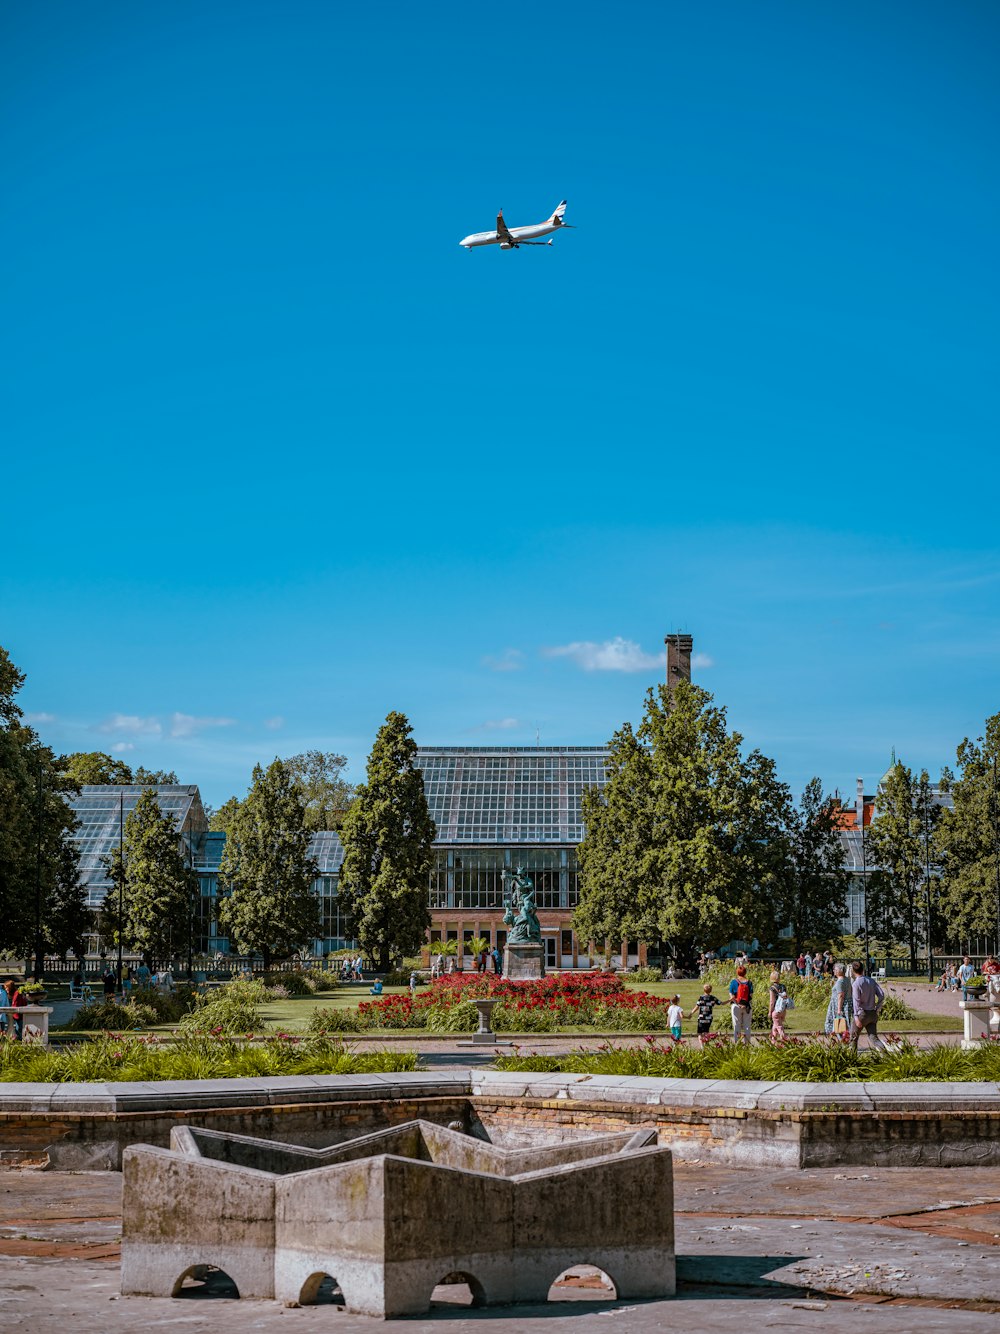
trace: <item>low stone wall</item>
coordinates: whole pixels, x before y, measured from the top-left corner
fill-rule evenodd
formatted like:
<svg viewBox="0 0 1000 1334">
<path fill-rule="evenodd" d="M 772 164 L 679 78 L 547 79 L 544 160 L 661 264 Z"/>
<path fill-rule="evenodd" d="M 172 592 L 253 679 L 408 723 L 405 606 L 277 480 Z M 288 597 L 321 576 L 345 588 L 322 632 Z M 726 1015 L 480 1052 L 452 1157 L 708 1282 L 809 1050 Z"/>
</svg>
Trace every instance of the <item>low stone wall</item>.
<svg viewBox="0 0 1000 1334">
<path fill-rule="evenodd" d="M 676 1157 L 751 1167 L 898 1166 L 1000 1166 L 1000 1085 L 989 1083 L 804 1084 L 792 1082 L 718 1081 L 508 1072 L 473 1072 L 471 1083 L 473 1118 L 497 1143 L 530 1142 L 651 1125 L 657 1128 L 659 1142 L 671 1148 Z"/>
<path fill-rule="evenodd" d="M 137 1142 L 167 1147 L 172 1128 L 186 1124 L 322 1148 L 366 1132 L 384 1129 L 418 1117 L 444 1125 L 456 1122 L 503 1145 L 552 1143 L 579 1135 L 650 1126 L 678 1158 L 725 1162 L 734 1166 L 814 1167 L 831 1166 L 1000 1166 L 1000 1086 L 994 1083 L 914 1084 L 819 1084 L 718 1081 L 460 1070 L 349 1076 L 304 1076 L 140 1084 L 42 1085 L 0 1084 L 0 1159 L 48 1156 L 51 1167 L 75 1170 L 119 1170 L 124 1146 Z"/>
<path fill-rule="evenodd" d="M 314 1147 L 325 1147 L 360 1134 L 384 1129 L 418 1117 L 441 1124 L 469 1123 L 468 1072 L 454 1074 L 411 1073 L 355 1076 L 310 1076 L 146 1083 L 33 1085 L 0 1083 L 0 1154 L 9 1161 L 47 1155 L 50 1167 L 62 1170 L 120 1170 L 124 1147 L 138 1143 L 168 1147 L 172 1128 L 187 1124 Z"/>
</svg>

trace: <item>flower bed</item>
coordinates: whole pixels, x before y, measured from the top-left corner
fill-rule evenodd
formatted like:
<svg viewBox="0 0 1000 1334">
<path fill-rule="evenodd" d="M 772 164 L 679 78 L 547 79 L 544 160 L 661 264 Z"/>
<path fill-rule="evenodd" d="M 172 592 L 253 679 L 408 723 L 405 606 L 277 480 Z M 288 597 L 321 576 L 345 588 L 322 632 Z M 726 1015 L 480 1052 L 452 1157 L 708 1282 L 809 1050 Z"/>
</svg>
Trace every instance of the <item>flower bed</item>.
<svg viewBox="0 0 1000 1334">
<path fill-rule="evenodd" d="M 660 1043 L 650 1037 L 637 1047 L 618 1047 L 609 1042 L 597 1050 L 579 1051 L 559 1057 L 520 1053 L 513 1056 L 497 1056 L 496 1065 L 500 1070 L 609 1074 L 691 1079 L 793 1081 L 828 1083 L 847 1081 L 886 1082 L 994 1081 L 1000 1078 L 1000 1041 L 969 1051 L 948 1044 L 922 1049 L 895 1035 L 888 1035 L 889 1050 L 885 1054 L 870 1050 L 860 1051 L 842 1038 L 816 1036 L 787 1038 L 782 1041 L 760 1040 L 751 1044 L 738 1044 L 722 1034 L 710 1036 L 702 1046 L 685 1042 Z"/>
<path fill-rule="evenodd" d="M 0 1038 L 0 1082 L 38 1082 L 135 1081 L 177 1079 L 205 1079 L 288 1075 L 376 1073 L 417 1069 L 417 1058 L 413 1053 L 384 1051 L 358 1054 L 340 1040 L 284 1034 L 256 1039 L 251 1033 L 237 1038 L 217 1031 L 171 1040 L 131 1033 L 105 1033 L 91 1040 L 80 1041 L 67 1048 L 46 1047 Z"/>
<path fill-rule="evenodd" d="M 499 1002 L 492 1014 L 492 1026 L 499 1032 L 548 1032 L 564 1026 L 591 1026 L 606 1030 L 642 1032 L 667 1029 L 668 1000 L 625 986 L 621 978 L 613 972 L 561 973 L 530 981 L 513 981 L 490 974 L 452 974 L 440 979 L 415 996 L 395 995 L 361 1003 L 355 1011 L 316 1009 L 309 1023 L 312 1032 L 424 1029 L 447 1032 L 471 1031 L 477 1027 L 477 1015 L 472 1000 L 486 996 Z"/>
</svg>

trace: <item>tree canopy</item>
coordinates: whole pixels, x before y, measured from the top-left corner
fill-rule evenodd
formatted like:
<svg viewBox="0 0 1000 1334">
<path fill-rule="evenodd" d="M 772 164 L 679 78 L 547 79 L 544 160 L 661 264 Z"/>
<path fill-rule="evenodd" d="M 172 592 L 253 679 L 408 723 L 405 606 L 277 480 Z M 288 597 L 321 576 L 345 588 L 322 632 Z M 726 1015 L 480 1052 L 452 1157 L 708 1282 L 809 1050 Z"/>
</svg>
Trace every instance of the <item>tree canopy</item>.
<svg viewBox="0 0 1000 1334">
<path fill-rule="evenodd" d="M 977 935 L 995 937 L 1000 950 L 1000 712 L 987 718 L 984 734 L 973 741 L 966 737 L 957 749 L 958 777 L 946 774 L 945 781 L 950 783 L 954 809 L 943 811 L 936 839 L 942 868 L 941 909 L 947 919 L 954 938 L 967 940 Z"/>
<path fill-rule="evenodd" d="M 839 937 L 846 910 L 847 876 L 844 867 L 845 852 L 838 833 L 838 803 L 829 795 L 824 795 L 820 778 L 814 777 L 808 782 L 797 807 L 789 803 L 785 812 L 784 864 L 778 877 L 776 913 L 779 921 L 791 926 L 795 954 L 804 948 L 828 944 Z"/>
<path fill-rule="evenodd" d="M 121 927 L 124 944 L 139 951 L 150 968 L 158 960 L 183 951 L 191 938 L 195 900 L 199 888 L 197 875 L 188 866 L 174 820 L 160 809 L 153 788 L 146 788 L 127 817 L 124 829 L 124 921 Z M 117 847 L 106 862 L 112 884 L 103 916 L 105 925 L 116 944 L 118 929 L 118 885 L 122 882 L 123 870 Z"/>
<path fill-rule="evenodd" d="M 428 907 L 428 878 L 436 829 L 429 812 L 420 769 L 415 764 L 416 749 L 408 719 L 400 712 L 390 712 L 378 733 L 368 760 L 366 782 L 358 787 L 340 829 L 345 855 L 340 877 L 340 894 L 351 919 L 356 937 L 381 970 L 388 969 L 392 961 L 418 950 L 430 923 Z"/>
<path fill-rule="evenodd" d="M 636 731 L 627 723 L 611 740 L 607 784 L 603 791 L 592 789 L 584 797 L 585 838 L 579 849 L 583 887 L 574 920 L 579 934 L 596 942 L 634 940 L 661 943 L 672 956 L 687 963 L 700 947 L 718 946 L 732 938 L 769 937 L 774 931 L 775 888 L 783 865 L 787 790 L 777 779 L 772 762 L 756 750 L 743 759 L 740 734 L 727 730 L 725 710 L 714 705 L 709 692 L 683 681 L 669 691 L 664 685 L 647 693 L 643 720 Z"/>
<path fill-rule="evenodd" d="M 41 742 L 35 730 L 24 724 L 16 696 L 25 679 L 4 649 L 0 647 L 0 946 L 5 952 L 26 954 L 35 950 L 35 974 L 40 975 L 45 945 L 64 941 L 67 935 L 78 940 L 89 923 L 80 889 L 72 890 L 68 883 L 75 871 L 77 855 L 72 836 L 77 821 L 65 798 L 77 786 L 65 771 L 65 762 Z"/>
<path fill-rule="evenodd" d="M 306 827 L 312 830 L 332 830 L 337 828 L 353 797 L 354 787 L 342 776 L 348 760 L 343 755 L 312 749 L 285 759 L 283 762 L 290 773 L 304 807 Z"/>
<path fill-rule="evenodd" d="M 125 762 L 115 758 L 104 752 L 76 752 L 65 757 L 66 774 L 80 786 L 91 785 L 129 784 L 133 782 L 132 770 Z"/>
<path fill-rule="evenodd" d="M 276 758 L 266 771 L 255 765 L 251 790 L 233 813 L 220 866 L 218 922 L 244 954 L 260 953 L 267 968 L 273 959 L 286 957 L 306 945 L 319 934 L 319 902 L 310 889 L 319 869 L 309 854 L 310 833 L 305 824 L 305 810 L 294 778 L 284 763 Z"/>
</svg>

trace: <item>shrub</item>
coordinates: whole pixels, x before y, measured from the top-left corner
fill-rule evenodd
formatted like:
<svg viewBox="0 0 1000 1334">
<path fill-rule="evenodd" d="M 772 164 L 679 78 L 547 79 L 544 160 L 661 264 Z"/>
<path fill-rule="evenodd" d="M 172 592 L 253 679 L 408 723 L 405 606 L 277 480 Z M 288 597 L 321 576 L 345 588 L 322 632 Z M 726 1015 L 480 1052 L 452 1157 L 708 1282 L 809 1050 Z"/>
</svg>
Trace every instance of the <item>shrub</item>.
<svg viewBox="0 0 1000 1334">
<path fill-rule="evenodd" d="M 437 1005 L 429 1008 L 426 1012 L 428 1029 L 440 1032 L 474 1032 L 478 1027 L 478 1013 L 475 1006 L 471 1000 L 463 1000 L 458 1003 L 450 1006 Z"/>
<path fill-rule="evenodd" d="M 188 1033 L 201 1031 L 241 1034 L 258 1031 L 262 1021 L 259 1007 L 268 1000 L 267 989 L 262 981 L 254 979 L 238 979 L 196 998 L 195 1008 L 181 1019 L 181 1028 Z"/>
<path fill-rule="evenodd" d="M 263 980 L 266 986 L 272 989 L 272 994 L 276 994 L 274 988 L 283 988 L 283 997 L 310 995 L 317 989 L 313 983 L 308 973 L 302 972 L 283 972 L 271 971 L 263 974 Z"/>
<path fill-rule="evenodd" d="M 317 1034 L 328 1032 L 359 1032 L 361 1027 L 357 1010 L 352 1008 L 326 1007 L 317 1007 L 308 1019 L 307 1029 L 310 1033 Z"/>
<path fill-rule="evenodd" d="M 315 967 L 308 970 L 305 975 L 311 983 L 314 992 L 330 992 L 337 988 L 339 981 L 337 974 L 333 971 L 326 969 Z"/>
<path fill-rule="evenodd" d="M 80 1007 L 72 1017 L 66 1028 L 77 1031 L 125 1030 L 149 1027 L 159 1021 L 156 1009 L 144 999 L 139 1001 L 133 1000 L 123 1003 L 113 999 L 94 1000 Z"/>
<path fill-rule="evenodd" d="M 647 966 L 637 968 L 625 975 L 624 980 L 627 983 L 650 983 L 662 981 L 663 976 L 663 970 L 659 968 Z"/>
<path fill-rule="evenodd" d="M 392 987 L 409 986 L 410 970 L 396 969 L 386 973 L 383 978 L 383 985 Z"/>
<path fill-rule="evenodd" d="M 558 1016 L 550 1010 L 523 1006 L 509 1005 L 501 1003 L 494 1008 L 491 1017 L 491 1026 L 498 1032 L 546 1033 L 555 1031 L 558 1026 Z"/>
<path fill-rule="evenodd" d="M 896 1021 L 913 1019 L 917 1017 L 917 1012 L 898 996 L 887 993 L 884 1001 L 879 1011 L 879 1019 Z"/>
</svg>

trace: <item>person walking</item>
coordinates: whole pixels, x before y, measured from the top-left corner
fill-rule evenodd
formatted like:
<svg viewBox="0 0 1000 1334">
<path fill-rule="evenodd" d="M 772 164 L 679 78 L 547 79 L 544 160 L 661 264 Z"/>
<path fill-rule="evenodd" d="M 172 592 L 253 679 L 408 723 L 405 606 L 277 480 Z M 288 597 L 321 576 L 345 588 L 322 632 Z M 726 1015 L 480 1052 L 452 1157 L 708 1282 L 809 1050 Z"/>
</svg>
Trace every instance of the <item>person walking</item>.
<svg viewBox="0 0 1000 1334">
<path fill-rule="evenodd" d="M 680 1002 L 680 996 L 675 994 L 670 999 L 670 1004 L 668 1008 L 668 1024 L 671 1034 L 675 1041 L 680 1041 L 682 1034 L 683 1011 Z"/>
<path fill-rule="evenodd" d="M 494 946 L 492 952 L 493 966 L 495 975 L 500 976 L 502 972 L 502 955 L 499 946 Z"/>
<path fill-rule="evenodd" d="M 772 970 L 769 980 L 768 1015 L 768 1021 L 772 1029 L 772 1037 L 774 1036 L 776 1003 L 779 996 L 785 989 L 780 979 L 779 971 Z"/>
<path fill-rule="evenodd" d="M 117 983 L 115 972 L 109 965 L 102 975 L 102 979 L 103 993 L 105 1000 L 113 999 L 115 994 Z"/>
<path fill-rule="evenodd" d="M 713 993 L 712 983 L 706 983 L 703 987 L 703 991 L 689 1013 L 689 1018 L 697 1012 L 697 1035 L 702 1042 L 711 1030 L 714 1008 L 721 1002 Z"/>
<path fill-rule="evenodd" d="M 851 1042 L 856 1048 L 862 1031 L 867 1034 L 870 1046 L 884 1052 L 888 1049 L 877 1033 L 878 1014 L 886 996 L 875 980 L 865 974 L 863 965 L 859 959 L 851 963 L 852 979 L 852 1002 L 854 1015 L 851 1033 Z"/>
<path fill-rule="evenodd" d="M 9 1007 L 11 1003 L 9 989 L 12 984 L 8 981 L 0 982 L 0 1007 Z M 0 1013 L 0 1033 L 6 1034 L 10 1030 L 12 1030 L 12 1022 L 13 1016 L 9 1016 L 5 1011 Z"/>
<path fill-rule="evenodd" d="M 791 1002 L 788 993 L 784 985 L 779 982 L 777 994 L 774 999 L 771 1017 L 772 1022 L 771 1033 L 771 1041 L 782 1041 L 786 1038 L 785 1023 L 786 1014 Z"/>
<path fill-rule="evenodd" d="M 729 990 L 734 1037 L 734 1041 L 749 1044 L 751 1031 L 753 984 L 747 974 L 746 965 L 739 965 L 736 970 L 736 976 L 730 981 Z"/>
<path fill-rule="evenodd" d="M 418 983 L 418 978 L 415 970 L 410 972 L 409 983 L 409 990 L 411 1001 L 415 996 Z"/>
<path fill-rule="evenodd" d="M 833 968 L 833 981 L 824 1024 L 824 1033 L 846 1037 L 850 1034 L 853 1012 L 851 986 L 846 976 L 846 969 L 844 963 L 834 963 Z"/>
</svg>

